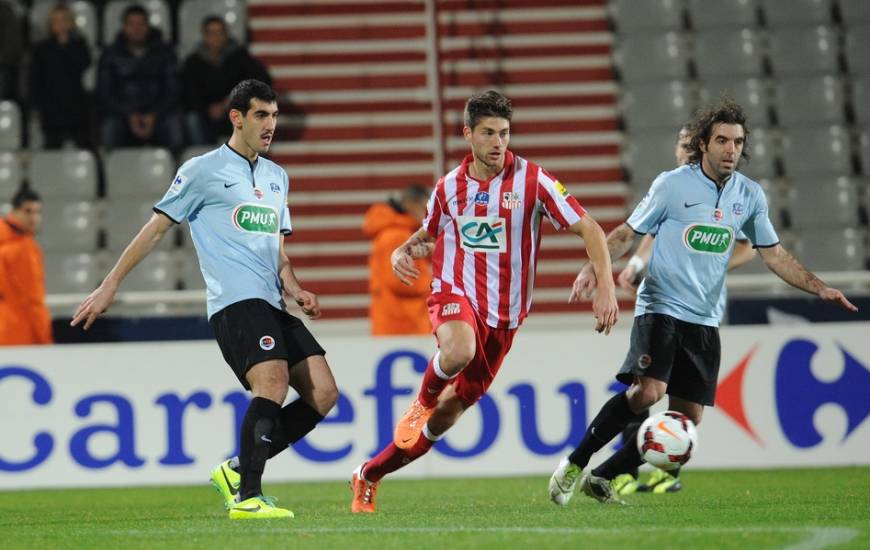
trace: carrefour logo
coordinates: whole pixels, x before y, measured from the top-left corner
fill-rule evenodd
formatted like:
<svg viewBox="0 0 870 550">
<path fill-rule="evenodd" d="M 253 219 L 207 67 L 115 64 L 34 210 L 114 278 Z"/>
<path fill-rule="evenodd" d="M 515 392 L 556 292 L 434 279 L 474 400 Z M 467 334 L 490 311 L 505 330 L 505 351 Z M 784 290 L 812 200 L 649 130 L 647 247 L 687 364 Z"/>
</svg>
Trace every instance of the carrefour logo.
<svg viewBox="0 0 870 550">
<path fill-rule="evenodd" d="M 485 217 L 459 216 L 457 219 L 460 232 L 462 247 L 473 252 L 480 251 L 495 251 L 506 252 L 505 222 L 504 218 L 496 217 Z"/>
<path fill-rule="evenodd" d="M 687 227 L 683 234 L 683 242 L 690 249 L 699 252 L 721 255 L 727 252 L 733 240 L 733 229 L 729 227 L 716 225 L 694 224 Z"/>
<path fill-rule="evenodd" d="M 278 224 L 278 214 L 276 210 L 270 206 L 250 204 L 241 204 L 234 209 L 233 216 L 233 222 L 236 228 L 243 231 L 249 232 L 271 234 L 277 234 L 279 229 Z"/>
</svg>

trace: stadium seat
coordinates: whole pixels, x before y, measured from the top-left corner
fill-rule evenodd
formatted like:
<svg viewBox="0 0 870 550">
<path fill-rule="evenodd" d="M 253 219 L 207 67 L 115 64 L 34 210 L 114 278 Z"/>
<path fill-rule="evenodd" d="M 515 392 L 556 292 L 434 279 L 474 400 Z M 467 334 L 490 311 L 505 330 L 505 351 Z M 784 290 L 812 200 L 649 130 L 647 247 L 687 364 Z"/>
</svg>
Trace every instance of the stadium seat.
<svg viewBox="0 0 870 550">
<path fill-rule="evenodd" d="M 781 185 L 773 179 L 767 178 L 757 180 L 764 191 L 768 206 L 768 216 L 777 231 L 784 227 L 783 218 L 783 201 L 784 193 Z"/>
<path fill-rule="evenodd" d="M 155 202 L 164 195 L 172 180 L 175 170 L 175 163 L 170 152 L 161 148 L 130 148 L 113 150 L 107 155 L 106 164 L 107 194 L 111 197 L 131 196 L 142 197 L 149 197 Z"/>
<path fill-rule="evenodd" d="M 612 18 L 618 33 L 624 33 L 628 31 L 646 30 L 678 30 L 682 27 L 683 13 L 682 0 L 647 0 L 643 2 L 638 2 L 634 0 L 611 0 L 609 4 Z"/>
<path fill-rule="evenodd" d="M 870 23 L 870 4 L 865 0 L 838 0 L 842 21 L 848 26 L 859 24 L 865 24 Z"/>
<path fill-rule="evenodd" d="M 661 82 L 650 82 L 624 87 L 622 102 L 622 113 L 629 130 L 660 127 L 669 128 L 679 128 L 689 117 L 695 105 L 694 85 L 676 80 Z"/>
<path fill-rule="evenodd" d="M 769 35 L 769 55 L 771 60 L 773 72 L 778 76 L 782 76 L 818 74 L 833 74 L 839 71 L 838 57 L 837 34 L 832 28 L 825 26 L 787 28 L 771 31 Z"/>
<path fill-rule="evenodd" d="M 73 14 L 76 25 L 92 49 L 96 47 L 98 42 L 98 14 L 96 6 L 88 0 L 75 0 L 66 4 Z M 57 0 L 35 0 L 30 10 L 29 16 L 30 34 L 30 42 L 34 43 L 44 39 L 49 35 L 47 26 L 48 14 L 53 7 L 58 4 Z"/>
<path fill-rule="evenodd" d="M 712 2 L 705 0 L 689 0 L 688 5 L 692 27 L 696 30 L 706 30 L 714 28 L 731 27 L 743 28 L 756 26 L 758 19 L 758 6 L 756 0 L 719 0 Z"/>
<path fill-rule="evenodd" d="M 105 5 L 103 12 L 102 45 L 107 46 L 113 43 L 122 26 L 121 18 L 124 11 L 129 5 L 140 4 L 149 14 L 149 22 L 152 27 L 160 29 L 164 42 L 173 43 L 171 12 L 167 0 L 112 0 Z"/>
<path fill-rule="evenodd" d="M 178 17 L 179 32 L 178 40 L 179 44 L 178 49 L 179 59 L 183 61 L 201 39 L 201 24 L 204 17 L 211 15 L 221 16 L 226 22 L 230 35 L 242 44 L 247 43 L 247 10 L 246 3 L 242 0 L 183 0 L 179 8 Z"/>
<path fill-rule="evenodd" d="M 212 145 L 203 145 L 201 146 L 191 146 L 186 148 L 181 152 L 179 160 L 180 165 L 197 156 L 200 156 L 216 148 Z"/>
<path fill-rule="evenodd" d="M 870 75 L 863 75 L 852 79 L 852 107 L 856 122 L 862 124 L 870 124 Z"/>
<path fill-rule="evenodd" d="M 822 24 L 828 24 L 831 20 L 831 0 L 790 0 L 786 1 L 778 0 L 761 0 L 761 4 L 766 23 L 769 28 L 775 28 L 791 26 Z"/>
<path fill-rule="evenodd" d="M 123 250 L 135 236 L 146 222 L 151 218 L 156 200 L 145 197 L 141 198 L 135 197 L 113 197 L 106 201 L 105 208 L 105 222 L 104 226 L 107 244 L 110 249 L 119 251 Z M 158 248 L 162 250 L 170 250 L 174 248 L 177 228 L 173 226 L 159 243 Z"/>
<path fill-rule="evenodd" d="M 20 148 L 22 143 L 22 118 L 21 111 L 17 103 L 10 101 L 0 101 L 0 150 L 16 150 Z"/>
<path fill-rule="evenodd" d="M 672 32 L 664 33 L 633 33 L 629 35 L 620 37 L 620 41 L 615 54 L 616 63 L 619 68 L 622 79 L 628 82 L 647 80 L 683 79 L 688 78 L 688 54 L 684 39 L 679 33 Z"/>
<path fill-rule="evenodd" d="M 763 72 L 763 56 L 759 34 L 751 29 L 746 28 L 723 33 L 698 33 L 695 37 L 695 65 L 699 77 L 703 79 L 716 78 L 726 76 L 761 76 Z"/>
<path fill-rule="evenodd" d="M 782 146 L 782 154 L 785 173 L 791 176 L 818 174 L 848 175 L 851 170 L 850 138 L 847 129 L 841 125 L 825 125 L 813 127 L 795 127 L 783 131 Z"/>
<path fill-rule="evenodd" d="M 99 285 L 104 274 L 104 264 L 99 253 L 79 252 L 51 251 L 46 253 L 44 257 L 45 269 L 45 278 L 46 292 L 50 294 L 71 293 L 89 293 Z"/>
<path fill-rule="evenodd" d="M 742 161 L 739 170 L 750 178 L 757 180 L 766 178 L 770 178 L 776 175 L 776 158 L 778 152 L 776 148 L 776 138 L 770 130 L 763 128 L 756 128 L 750 125 L 750 134 L 747 140 L 746 151 L 750 157 L 749 161 Z"/>
<path fill-rule="evenodd" d="M 648 189 L 653 180 L 662 172 L 671 170 L 676 167 L 674 153 L 679 125 L 667 131 L 651 131 L 629 134 L 624 153 L 624 161 L 634 188 Z"/>
<path fill-rule="evenodd" d="M 179 268 L 181 282 L 185 290 L 194 289 L 205 289 L 205 284 L 198 260 L 196 254 L 182 254 L 180 257 L 180 270 Z"/>
<path fill-rule="evenodd" d="M 13 195 L 19 190 L 22 180 L 22 172 L 19 160 L 17 154 L 12 152 L 0 152 L 0 203 L 5 203 L 10 202 Z"/>
<path fill-rule="evenodd" d="M 85 150 L 60 150 L 58 151 L 40 151 L 32 154 L 29 170 L 29 182 L 48 200 L 59 198 L 93 199 L 96 195 L 98 176 L 97 162 L 92 152 Z"/>
<path fill-rule="evenodd" d="M 870 175 L 870 128 L 865 127 L 859 131 L 858 148 L 858 156 L 859 156 L 862 168 L 862 173 L 866 176 Z"/>
<path fill-rule="evenodd" d="M 162 250 L 152 252 L 128 274 L 124 281 L 124 290 L 129 291 L 171 291 L 177 289 L 178 277 L 176 259 L 173 253 Z"/>
<path fill-rule="evenodd" d="M 811 271 L 817 272 L 826 271 L 842 271 L 863 270 L 866 266 L 866 252 L 862 233 L 854 228 L 844 229 L 818 229 L 803 231 L 799 233 L 795 246 L 795 255 L 801 263 Z"/>
<path fill-rule="evenodd" d="M 848 176 L 826 178 L 822 177 L 796 178 L 792 180 L 788 203 L 792 226 L 803 230 L 811 228 L 842 228 L 853 227 L 858 224 L 858 211 L 859 199 L 856 187 Z"/>
<path fill-rule="evenodd" d="M 806 76 L 785 78 L 777 81 L 775 87 L 776 107 L 780 124 L 787 126 L 793 126 L 817 123 L 839 123 L 844 121 L 844 113 L 845 97 L 843 83 L 837 76 Z"/>
<path fill-rule="evenodd" d="M 728 78 L 712 78 L 703 80 L 700 84 L 700 94 L 701 102 L 706 103 L 714 101 L 725 95 L 737 101 L 743 108 L 749 125 L 767 125 L 769 121 L 769 105 L 767 86 L 764 80 L 752 77 L 744 78 L 726 77 Z"/>
<path fill-rule="evenodd" d="M 846 32 L 845 43 L 845 52 L 846 62 L 850 73 L 854 75 L 865 74 L 870 74 L 870 58 L 867 54 L 870 49 L 870 25 L 851 28 Z"/>
<path fill-rule="evenodd" d="M 96 249 L 99 229 L 99 216 L 98 207 L 90 200 L 58 200 L 44 202 L 43 211 L 43 229 L 39 239 L 46 250 L 55 251 L 82 252 L 90 252 Z"/>
</svg>

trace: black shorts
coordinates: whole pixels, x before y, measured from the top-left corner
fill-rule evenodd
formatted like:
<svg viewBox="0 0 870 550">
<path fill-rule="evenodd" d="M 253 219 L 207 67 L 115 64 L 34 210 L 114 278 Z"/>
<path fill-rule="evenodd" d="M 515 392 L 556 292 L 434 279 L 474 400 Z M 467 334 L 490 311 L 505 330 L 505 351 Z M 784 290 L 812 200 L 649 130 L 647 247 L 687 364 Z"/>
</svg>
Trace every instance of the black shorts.
<svg viewBox="0 0 870 550">
<path fill-rule="evenodd" d="M 283 359 L 287 361 L 288 368 L 311 356 L 326 355 L 323 349 L 301 321 L 285 311 L 278 310 L 263 299 L 248 299 L 230 305 L 214 314 L 209 321 L 224 358 L 244 387 L 250 391 L 250 386 L 246 378 L 246 373 L 252 366 L 268 360 Z"/>
<path fill-rule="evenodd" d="M 632 329 L 630 348 L 624 363 L 616 377 L 620 382 L 631 384 L 635 375 L 651 377 L 666 383 L 668 395 L 709 406 L 714 405 L 721 352 L 718 328 L 686 322 L 664 314 L 645 314 L 635 317 Z"/>
</svg>

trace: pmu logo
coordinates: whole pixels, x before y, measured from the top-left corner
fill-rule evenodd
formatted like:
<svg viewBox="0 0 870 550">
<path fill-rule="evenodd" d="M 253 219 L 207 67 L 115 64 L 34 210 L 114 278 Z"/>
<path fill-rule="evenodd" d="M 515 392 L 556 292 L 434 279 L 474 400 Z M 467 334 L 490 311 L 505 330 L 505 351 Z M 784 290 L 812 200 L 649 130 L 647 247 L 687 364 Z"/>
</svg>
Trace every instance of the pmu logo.
<svg viewBox="0 0 870 550">
<path fill-rule="evenodd" d="M 462 244 L 463 248 L 473 251 L 498 251 L 502 252 L 506 251 L 505 222 L 504 218 L 496 217 L 480 217 L 462 216 L 458 218 Z"/>
</svg>

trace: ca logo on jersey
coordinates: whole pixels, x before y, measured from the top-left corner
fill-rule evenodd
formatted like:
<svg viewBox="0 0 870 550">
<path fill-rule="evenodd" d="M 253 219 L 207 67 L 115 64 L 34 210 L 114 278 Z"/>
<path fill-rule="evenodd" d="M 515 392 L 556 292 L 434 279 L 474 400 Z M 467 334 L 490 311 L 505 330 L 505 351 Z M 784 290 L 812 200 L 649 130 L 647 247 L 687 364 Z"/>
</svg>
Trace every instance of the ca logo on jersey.
<svg viewBox="0 0 870 550">
<path fill-rule="evenodd" d="M 691 250 L 699 252 L 720 255 L 726 253 L 729 249 L 734 237 L 734 232 L 732 228 L 718 225 L 696 224 L 691 224 L 683 231 L 683 243 Z"/>
<path fill-rule="evenodd" d="M 251 204 L 242 204 L 237 206 L 233 212 L 233 223 L 236 228 L 242 231 L 256 233 L 277 234 L 279 229 L 278 214 L 276 210 L 270 206 Z"/>
<path fill-rule="evenodd" d="M 461 245 L 464 249 L 474 252 L 481 251 L 491 251 L 506 252 L 506 228 L 505 219 L 500 217 L 487 217 L 459 216 L 457 220 L 460 231 Z"/>
</svg>

